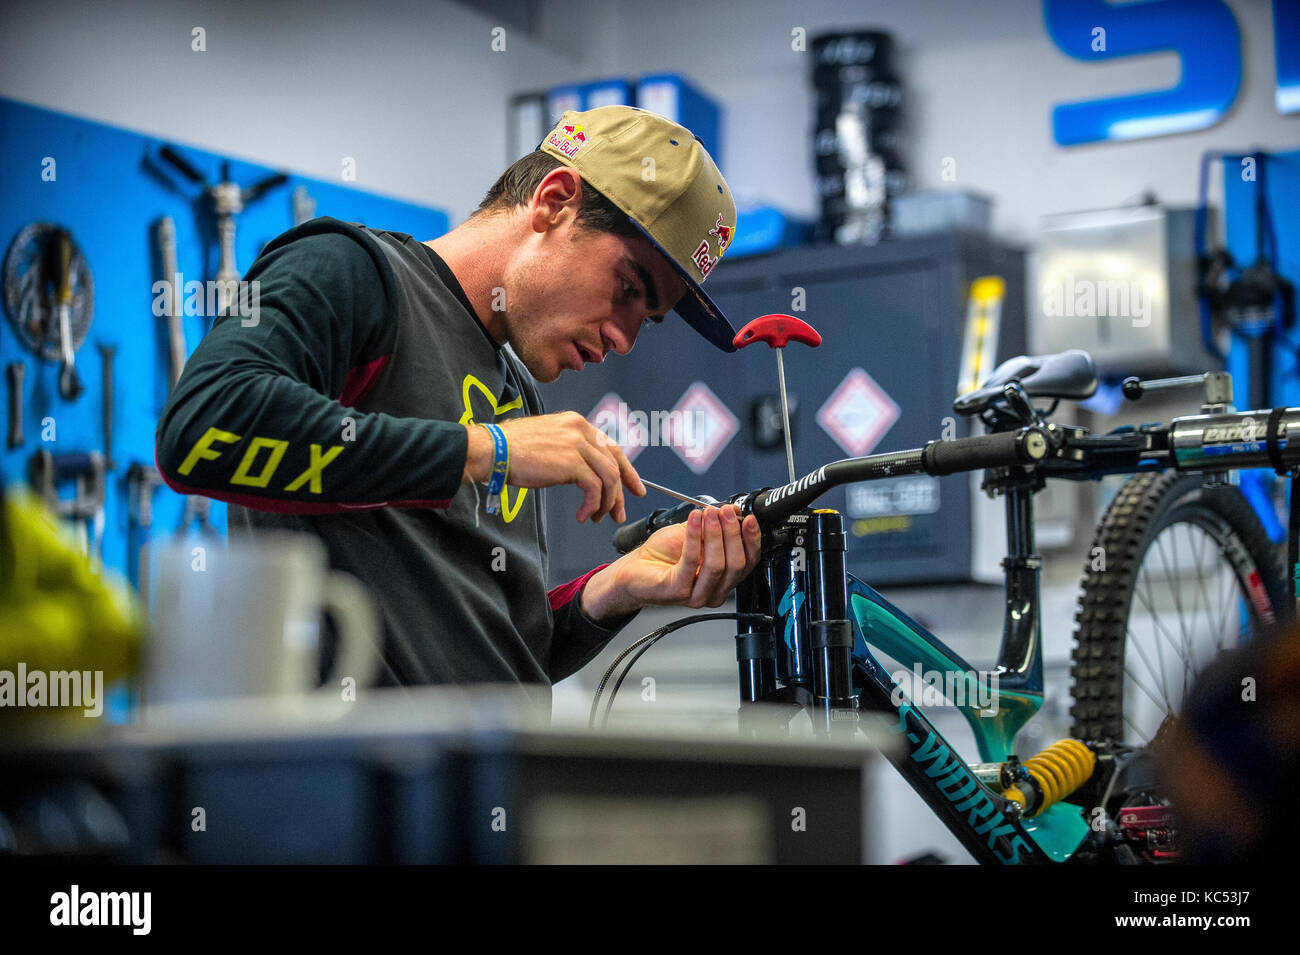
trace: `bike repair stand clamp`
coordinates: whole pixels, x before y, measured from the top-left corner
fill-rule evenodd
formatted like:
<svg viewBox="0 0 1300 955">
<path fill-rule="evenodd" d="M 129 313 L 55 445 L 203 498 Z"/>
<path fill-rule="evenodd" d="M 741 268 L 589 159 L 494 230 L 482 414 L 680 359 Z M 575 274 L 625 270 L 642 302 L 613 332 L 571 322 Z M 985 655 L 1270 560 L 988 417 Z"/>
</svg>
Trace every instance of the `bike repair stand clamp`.
<svg viewBox="0 0 1300 955">
<path fill-rule="evenodd" d="M 790 315 L 775 313 L 758 317 L 745 325 L 735 336 L 732 343 L 739 349 L 758 341 L 766 342 L 776 353 L 783 421 L 783 430 L 786 449 L 790 484 L 796 480 L 793 456 L 788 399 L 782 354 L 784 348 L 791 339 L 817 348 L 821 343 L 821 336 L 807 323 Z"/>
</svg>

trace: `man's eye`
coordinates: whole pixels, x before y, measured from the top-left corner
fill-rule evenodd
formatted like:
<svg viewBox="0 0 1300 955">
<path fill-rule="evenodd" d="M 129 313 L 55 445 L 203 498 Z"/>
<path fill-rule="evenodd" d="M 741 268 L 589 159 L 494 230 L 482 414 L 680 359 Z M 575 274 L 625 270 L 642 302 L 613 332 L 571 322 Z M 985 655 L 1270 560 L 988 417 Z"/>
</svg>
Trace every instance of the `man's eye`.
<svg viewBox="0 0 1300 955">
<path fill-rule="evenodd" d="M 623 283 L 623 294 L 625 299 L 632 300 L 639 296 L 639 291 L 636 286 L 624 280 Z"/>
</svg>

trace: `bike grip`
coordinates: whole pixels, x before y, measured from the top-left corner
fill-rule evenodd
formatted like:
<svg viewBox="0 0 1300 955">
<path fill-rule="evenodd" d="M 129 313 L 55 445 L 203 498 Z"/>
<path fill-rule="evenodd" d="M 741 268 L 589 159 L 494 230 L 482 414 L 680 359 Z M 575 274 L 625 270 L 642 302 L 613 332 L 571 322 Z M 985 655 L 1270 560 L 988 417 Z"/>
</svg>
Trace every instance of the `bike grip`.
<svg viewBox="0 0 1300 955">
<path fill-rule="evenodd" d="M 647 540 L 651 533 L 650 523 L 660 511 L 656 511 L 647 517 L 621 525 L 616 531 L 613 538 L 614 547 L 618 553 L 625 554 L 635 549 Z"/>
<path fill-rule="evenodd" d="M 941 476 L 959 472 L 1016 465 L 1040 460 L 1046 455 L 1047 445 L 1045 436 L 1036 427 L 1020 430 L 948 440 L 931 441 L 922 451 L 922 469 L 930 475 Z"/>
<path fill-rule="evenodd" d="M 686 521 L 690 513 L 698 507 L 690 502 L 683 502 L 675 506 L 657 509 L 645 518 L 620 526 L 614 535 L 614 546 L 619 553 L 625 554 L 640 546 L 656 531 L 669 525 Z"/>
</svg>

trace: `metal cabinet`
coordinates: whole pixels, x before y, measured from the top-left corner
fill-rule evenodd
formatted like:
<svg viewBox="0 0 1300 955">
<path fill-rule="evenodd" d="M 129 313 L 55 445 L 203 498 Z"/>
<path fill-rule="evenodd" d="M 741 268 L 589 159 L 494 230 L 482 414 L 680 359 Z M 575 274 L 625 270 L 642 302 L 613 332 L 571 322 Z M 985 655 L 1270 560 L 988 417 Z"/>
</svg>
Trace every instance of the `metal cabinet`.
<svg viewBox="0 0 1300 955">
<path fill-rule="evenodd" d="M 797 474 L 852 454 L 824 426 L 834 415 L 820 414 L 841 385 L 857 393 L 856 422 L 875 416 L 864 437 L 878 433 L 870 452 L 918 447 L 935 437 L 968 435 L 968 422 L 953 415 L 971 282 L 982 275 L 998 275 L 1006 282 L 994 359 L 1000 361 L 1024 351 L 1024 253 L 972 234 L 954 233 L 863 247 L 812 247 L 727 263 L 708 281 L 709 292 L 737 329 L 762 314 L 782 312 L 804 319 L 820 332 L 824 342 L 817 350 L 793 343 L 785 351 L 786 376 L 793 408 L 792 434 Z M 639 451 L 633 463 L 644 477 L 688 493 L 708 493 L 720 499 L 746 489 L 786 483 L 788 472 L 783 442 L 765 426 L 764 411 L 779 406 L 776 360 L 770 349 L 757 344 L 732 355 L 720 353 L 670 315 L 676 326 L 643 331 L 632 353 L 563 377 L 542 390 L 548 410 L 573 409 L 592 416 L 602 398 L 616 394 L 632 410 L 666 413 L 698 382 L 708 388 L 734 419 L 736 431 L 707 469 L 697 475 L 671 447 L 651 445 Z M 965 474 L 943 478 L 888 482 L 836 490 L 820 503 L 842 510 L 849 532 L 849 569 L 876 584 L 972 580 L 972 480 Z M 573 520 L 581 499 L 575 488 L 560 488 L 545 492 L 553 583 L 569 579 L 612 557 L 612 525 L 583 526 Z M 647 499 L 629 501 L 630 519 L 670 502 L 654 493 Z"/>
</svg>

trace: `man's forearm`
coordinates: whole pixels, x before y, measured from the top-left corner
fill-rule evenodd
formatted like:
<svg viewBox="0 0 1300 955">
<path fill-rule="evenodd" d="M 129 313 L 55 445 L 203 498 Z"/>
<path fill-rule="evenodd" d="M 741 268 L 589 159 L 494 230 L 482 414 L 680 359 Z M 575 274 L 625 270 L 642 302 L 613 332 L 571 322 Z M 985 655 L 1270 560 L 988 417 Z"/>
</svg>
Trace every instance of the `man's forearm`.
<svg viewBox="0 0 1300 955">
<path fill-rule="evenodd" d="M 580 596 L 581 611 L 598 624 L 604 624 L 618 619 L 642 608 L 643 604 L 628 595 L 625 587 L 620 585 L 618 574 L 620 561 L 616 561 L 595 574 L 586 583 Z"/>
</svg>

